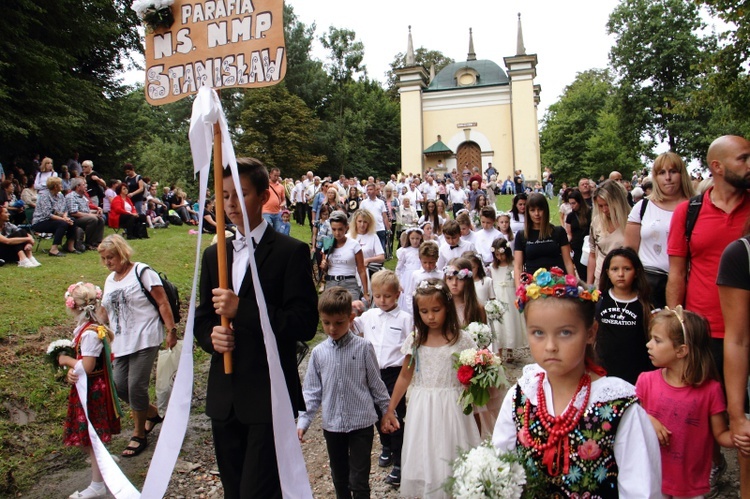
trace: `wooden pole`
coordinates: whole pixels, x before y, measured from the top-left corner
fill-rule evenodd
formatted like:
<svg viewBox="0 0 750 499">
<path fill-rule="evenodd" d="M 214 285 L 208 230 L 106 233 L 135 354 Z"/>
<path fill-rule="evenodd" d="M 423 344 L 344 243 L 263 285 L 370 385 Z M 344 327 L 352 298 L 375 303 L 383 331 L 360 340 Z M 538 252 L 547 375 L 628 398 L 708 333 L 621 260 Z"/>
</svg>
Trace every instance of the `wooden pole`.
<svg viewBox="0 0 750 499">
<path fill-rule="evenodd" d="M 228 289 L 227 250 L 226 244 L 225 227 L 225 217 L 223 193 L 223 177 L 224 167 L 223 163 L 221 129 L 218 122 L 214 124 L 214 142 L 213 146 L 214 154 L 214 180 L 215 202 L 215 212 L 217 231 L 217 251 L 219 282 L 220 289 Z M 233 373 L 232 356 L 230 351 L 223 354 L 224 364 L 224 370 L 227 375 Z M 226 328 L 230 328 L 230 321 L 228 317 L 221 316 L 221 325 Z"/>
</svg>

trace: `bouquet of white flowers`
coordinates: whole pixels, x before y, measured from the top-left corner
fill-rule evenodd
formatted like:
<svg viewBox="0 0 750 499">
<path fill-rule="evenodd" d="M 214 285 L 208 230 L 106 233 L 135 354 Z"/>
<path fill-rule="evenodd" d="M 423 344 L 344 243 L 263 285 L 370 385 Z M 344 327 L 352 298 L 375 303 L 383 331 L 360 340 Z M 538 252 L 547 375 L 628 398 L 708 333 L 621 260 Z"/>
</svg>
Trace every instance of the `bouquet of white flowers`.
<svg viewBox="0 0 750 499">
<path fill-rule="evenodd" d="M 75 358 L 76 354 L 72 340 L 63 339 L 62 339 L 51 342 L 46 351 L 47 360 L 50 364 L 53 370 L 53 371 L 59 369 L 58 358 L 61 355 L 66 355 Z"/>
<path fill-rule="evenodd" d="M 490 398 L 490 388 L 497 388 L 508 383 L 507 381 L 501 359 L 487 349 L 478 350 L 472 349 L 466 349 L 458 353 L 454 353 L 453 367 L 457 372 L 457 378 L 464 388 L 458 400 L 463 409 L 464 414 L 471 414 L 474 407 L 480 407 L 486 405 Z"/>
<path fill-rule="evenodd" d="M 151 32 L 159 28 L 169 28 L 174 22 L 174 18 L 171 10 L 174 0 L 134 0 L 131 7 Z"/>
<path fill-rule="evenodd" d="M 470 335 L 480 349 L 486 348 L 494 339 L 490 328 L 487 324 L 485 324 L 478 322 L 472 322 L 463 330 Z"/>
<path fill-rule="evenodd" d="M 445 484 L 445 490 L 454 497 L 458 499 L 477 499 L 482 498 L 505 499 L 519 499 L 523 496 L 527 478 L 526 471 L 518 454 L 511 452 L 502 454 L 497 451 L 488 439 L 477 447 L 460 454 L 452 463 L 453 475 Z"/>
<path fill-rule="evenodd" d="M 503 318 L 506 311 L 506 306 L 498 300 L 493 299 L 488 301 L 485 305 L 485 310 L 488 321 L 498 321 L 501 323 L 503 322 Z"/>
</svg>

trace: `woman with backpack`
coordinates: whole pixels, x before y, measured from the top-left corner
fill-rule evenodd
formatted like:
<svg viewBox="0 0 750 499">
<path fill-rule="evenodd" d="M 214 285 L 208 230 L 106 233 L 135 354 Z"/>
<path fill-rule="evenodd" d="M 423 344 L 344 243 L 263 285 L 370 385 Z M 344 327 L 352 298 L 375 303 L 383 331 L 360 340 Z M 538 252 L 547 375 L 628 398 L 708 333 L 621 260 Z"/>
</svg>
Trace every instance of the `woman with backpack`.
<svg viewBox="0 0 750 499">
<path fill-rule="evenodd" d="M 654 180 L 652 193 L 634 205 L 629 215 L 625 231 L 624 245 L 635 250 L 644 266 L 652 293 L 651 300 L 655 308 L 663 308 L 666 304 L 666 289 L 669 267 L 669 258 L 667 254 L 667 238 L 674 209 L 695 194 L 684 162 L 680 156 L 672 152 L 665 152 L 658 156 L 653 164 L 652 175 Z"/>
<path fill-rule="evenodd" d="M 106 237 L 98 247 L 101 260 L 105 267 L 111 271 L 105 282 L 102 298 L 103 320 L 116 335 L 111 347 L 114 357 L 113 374 L 118 396 L 130 405 L 134 422 L 133 436 L 122 454 L 123 457 L 135 457 L 148 447 L 147 435 L 155 426 L 163 421 L 155 405 L 150 403 L 148 389 L 152 370 L 160 345 L 165 341 L 170 349 L 177 343 L 177 330 L 171 304 L 160 276 L 145 264 L 131 261 L 133 250 L 121 236 L 115 234 Z"/>
</svg>

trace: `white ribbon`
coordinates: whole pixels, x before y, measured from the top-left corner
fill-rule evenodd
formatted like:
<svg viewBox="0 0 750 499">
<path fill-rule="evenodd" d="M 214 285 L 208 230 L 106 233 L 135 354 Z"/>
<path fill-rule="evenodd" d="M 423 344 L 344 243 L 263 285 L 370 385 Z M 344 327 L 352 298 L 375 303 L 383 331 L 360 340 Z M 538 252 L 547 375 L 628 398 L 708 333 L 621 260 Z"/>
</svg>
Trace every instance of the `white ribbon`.
<svg viewBox="0 0 750 499">
<path fill-rule="evenodd" d="M 298 438 L 285 378 L 282 371 L 275 337 L 269 319 L 265 300 L 257 271 L 253 245 L 247 245 L 245 250 L 249 252 L 250 268 L 261 324 L 269 369 L 271 389 L 272 416 L 277 465 L 283 497 L 293 499 L 306 499 L 313 498 L 303 456 Z M 213 89 L 203 86 L 199 91 L 194 102 L 189 135 L 194 164 L 194 171 L 200 174 L 200 223 L 202 228 L 205 195 L 208 179 L 213 140 L 213 125 L 218 121 L 221 130 L 223 166 L 229 166 L 237 193 L 242 191 L 237 170 L 236 159 L 225 116 L 217 93 Z M 191 328 L 198 266 L 196 261 L 191 307 L 188 324 Z M 245 234 L 250 235 L 249 223 L 244 203 L 240 203 L 244 221 Z M 169 400 L 171 409 L 173 400 Z M 155 453 L 153 462 L 157 462 Z M 182 371 L 182 358 L 180 368 Z"/>
<path fill-rule="evenodd" d="M 79 360 L 74 367 L 73 370 L 78 377 L 75 385 L 83 411 L 86 416 L 88 431 L 95 458 L 103 478 L 111 493 L 118 499 L 133 499 L 141 497 L 138 490 L 133 486 L 118 466 L 100 439 L 88 416 L 87 402 L 88 388 L 88 380 L 87 375 L 83 367 L 83 363 Z M 105 403 L 111 403 L 110 400 Z"/>
</svg>

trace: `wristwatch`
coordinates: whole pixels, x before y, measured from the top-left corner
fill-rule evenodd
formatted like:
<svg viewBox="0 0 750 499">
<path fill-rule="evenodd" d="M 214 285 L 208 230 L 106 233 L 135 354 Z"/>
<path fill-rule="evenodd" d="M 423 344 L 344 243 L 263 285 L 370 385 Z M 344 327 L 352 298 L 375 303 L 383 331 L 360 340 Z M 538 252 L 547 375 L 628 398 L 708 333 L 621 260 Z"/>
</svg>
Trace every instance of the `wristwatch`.
<svg viewBox="0 0 750 499">
<path fill-rule="evenodd" d="M 173 334 L 176 335 L 177 333 L 177 327 L 172 327 L 174 328 L 171 328 L 168 332 Z"/>
</svg>

